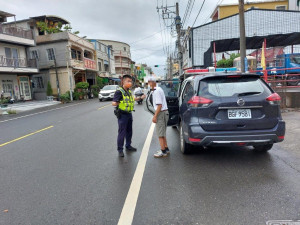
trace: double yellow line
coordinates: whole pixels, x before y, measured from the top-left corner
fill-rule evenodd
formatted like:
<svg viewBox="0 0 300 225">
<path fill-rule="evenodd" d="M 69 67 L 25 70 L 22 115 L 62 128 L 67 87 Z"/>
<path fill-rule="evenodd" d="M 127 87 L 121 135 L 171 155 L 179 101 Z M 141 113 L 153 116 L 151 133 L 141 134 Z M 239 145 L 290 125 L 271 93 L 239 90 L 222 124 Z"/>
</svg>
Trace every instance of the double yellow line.
<svg viewBox="0 0 300 225">
<path fill-rule="evenodd" d="M 26 135 L 12 140 L 4 143 L 2 144 L 0 144 L 0 147 L 2 147 L 9 144 L 25 138 L 38 133 L 49 129 L 54 127 L 52 126 L 48 126 L 50 127 L 47 127 L 43 129 L 36 131 Z"/>
<path fill-rule="evenodd" d="M 98 110 L 100 110 L 106 107 L 111 106 L 110 104 L 108 105 L 106 105 L 102 107 L 98 108 Z"/>
</svg>

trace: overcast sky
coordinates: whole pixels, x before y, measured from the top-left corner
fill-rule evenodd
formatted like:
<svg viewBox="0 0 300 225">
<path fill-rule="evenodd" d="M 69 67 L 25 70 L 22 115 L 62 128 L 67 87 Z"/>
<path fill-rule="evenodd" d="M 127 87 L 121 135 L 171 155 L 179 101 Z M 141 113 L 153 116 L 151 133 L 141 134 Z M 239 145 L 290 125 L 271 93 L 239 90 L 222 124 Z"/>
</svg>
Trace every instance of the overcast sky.
<svg viewBox="0 0 300 225">
<path fill-rule="evenodd" d="M 44 15 L 56 15 L 62 17 L 70 22 L 74 31 L 80 31 L 79 36 L 87 36 L 88 38 L 107 39 L 120 41 L 128 43 L 131 47 L 132 59 L 137 63 L 145 63 L 151 66 L 158 64 L 161 66 L 153 71 L 159 75 L 164 73 L 164 66 L 166 63 L 166 55 L 164 50 L 170 45 L 170 51 L 174 50 L 175 41 L 176 37 L 172 38 L 170 34 L 171 32 L 170 28 L 166 29 L 163 20 L 159 20 L 159 18 L 156 7 L 164 5 L 175 5 L 176 0 L 54 0 L 50 1 L 42 0 L 37 1 L 35 0 L 1 0 L 1 10 L 11 13 L 16 15 L 17 20 L 26 19 L 30 17 Z M 219 0 L 206 0 L 202 10 L 194 26 L 198 26 L 208 21 L 211 14 Z M 202 4 L 203 0 L 195 0 L 189 19 L 184 23 L 184 28 L 193 24 Z M 180 16 L 183 18 L 189 0 L 178 0 Z M 165 20 L 165 24 L 170 24 L 172 20 Z"/>
</svg>

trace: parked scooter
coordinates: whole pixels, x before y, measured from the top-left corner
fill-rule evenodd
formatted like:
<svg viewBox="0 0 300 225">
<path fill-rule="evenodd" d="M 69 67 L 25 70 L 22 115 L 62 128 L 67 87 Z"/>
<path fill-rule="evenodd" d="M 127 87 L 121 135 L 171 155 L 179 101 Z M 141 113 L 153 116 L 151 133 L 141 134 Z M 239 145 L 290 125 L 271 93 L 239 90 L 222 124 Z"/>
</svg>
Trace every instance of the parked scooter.
<svg viewBox="0 0 300 225">
<path fill-rule="evenodd" d="M 143 103 L 143 99 L 141 98 L 144 94 L 141 88 L 139 87 L 137 87 L 134 92 L 136 98 L 140 98 L 139 99 L 135 101 L 139 104 L 142 104 Z"/>
<path fill-rule="evenodd" d="M 135 101 L 139 104 L 142 104 L 143 103 L 143 99 L 141 98 L 144 94 L 142 93 L 136 93 L 135 96 L 136 98 L 140 97 L 138 100 Z"/>
</svg>

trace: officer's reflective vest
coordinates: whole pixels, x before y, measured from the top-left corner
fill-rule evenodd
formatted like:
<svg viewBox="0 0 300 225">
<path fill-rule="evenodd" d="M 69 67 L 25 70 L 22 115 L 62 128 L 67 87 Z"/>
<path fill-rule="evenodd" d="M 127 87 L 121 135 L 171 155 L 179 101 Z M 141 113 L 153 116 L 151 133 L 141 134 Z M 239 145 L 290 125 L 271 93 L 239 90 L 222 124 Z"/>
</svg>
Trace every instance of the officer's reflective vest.
<svg viewBox="0 0 300 225">
<path fill-rule="evenodd" d="M 121 92 L 123 97 L 122 101 L 120 101 L 119 105 L 119 109 L 121 110 L 129 113 L 133 111 L 134 109 L 134 100 L 130 90 L 127 91 L 127 94 L 123 88 L 119 88 L 119 89 Z M 128 95 L 129 93 L 129 97 Z"/>
</svg>

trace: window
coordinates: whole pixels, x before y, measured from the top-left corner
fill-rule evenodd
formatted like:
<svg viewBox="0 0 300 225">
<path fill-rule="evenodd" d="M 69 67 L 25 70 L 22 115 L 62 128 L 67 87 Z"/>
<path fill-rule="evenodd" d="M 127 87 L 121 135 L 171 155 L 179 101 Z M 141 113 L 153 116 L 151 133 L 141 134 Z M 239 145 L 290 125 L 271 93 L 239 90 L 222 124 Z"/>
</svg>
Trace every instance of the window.
<svg viewBox="0 0 300 225">
<path fill-rule="evenodd" d="M 31 53 L 31 59 L 37 59 L 38 60 L 39 59 L 38 52 L 37 50 L 32 50 Z"/>
<path fill-rule="evenodd" d="M 5 47 L 5 51 L 6 61 L 7 66 L 10 66 L 19 67 L 19 58 L 18 49 L 14 48 L 11 48 Z"/>
<path fill-rule="evenodd" d="M 101 62 L 98 62 L 99 71 L 102 71 L 102 67 Z"/>
<path fill-rule="evenodd" d="M 159 86 L 160 87 L 161 87 L 164 92 L 166 97 L 173 97 L 177 96 L 178 89 L 179 85 L 179 81 L 162 81 L 158 84 Z"/>
<path fill-rule="evenodd" d="M 55 60 L 55 58 L 54 49 L 52 48 L 45 50 L 47 51 L 48 59 L 49 60 Z"/>
<path fill-rule="evenodd" d="M 43 89 L 44 88 L 43 77 L 39 76 L 40 77 L 34 77 L 33 79 L 34 87 L 38 89 Z"/>
<path fill-rule="evenodd" d="M 189 82 L 188 82 L 185 87 L 184 91 L 183 92 L 182 99 L 184 103 L 185 101 L 185 103 L 191 99 L 194 94 L 194 90 L 193 85 Z"/>
<path fill-rule="evenodd" d="M 247 92 L 254 92 L 261 93 L 265 91 L 264 85 L 260 79 L 258 78 L 226 78 L 219 77 L 221 78 L 213 78 L 202 80 L 200 83 L 200 89 L 198 94 L 199 96 L 218 97 L 229 97 L 236 96 L 239 94 Z"/>
<path fill-rule="evenodd" d="M 2 88 L 4 93 L 7 93 L 12 94 L 13 92 L 13 81 L 11 80 L 2 80 Z"/>
<path fill-rule="evenodd" d="M 280 6 L 276 6 L 276 10 L 286 10 L 286 6 L 284 5 L 278 5 Z"/>
<path fill-rule="evenodd" d="M 81 60 L 81 51 L 75 49 L 71 49 L 71 57 L 72 59 Z"/>
<path fill-rule="evenodd" d="M 124 47 L 124 51 L 126 51 L 126 47 Z"/>
</svg>

